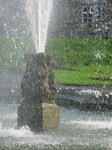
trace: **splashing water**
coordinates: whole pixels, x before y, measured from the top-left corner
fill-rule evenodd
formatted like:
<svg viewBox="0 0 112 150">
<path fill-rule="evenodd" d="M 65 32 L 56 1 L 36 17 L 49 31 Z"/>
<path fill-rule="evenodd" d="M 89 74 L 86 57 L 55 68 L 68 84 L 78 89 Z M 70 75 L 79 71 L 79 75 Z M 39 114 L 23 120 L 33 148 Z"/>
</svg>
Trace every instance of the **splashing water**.
<svg viewBox="0 0 112 150">
<path fill-rule="evenodd" d="M 33 40 L 35 45 L 36 53 L 38 53 L 43 52 L 44 54 L 45 48 L 47 35 L 48 25 L 50 17 L 50 15 L 52 7 L 52 0 L 25 0 L 25 5 L 28 19 L 30 23 L 30 27 L 32 35 Z"/>
<path fill-rule="evenodd" d="M 39 149 L 40 150 L 49 150 L 53 149 L 58 150 L 65 149 L 72 150 L 70 149 L 85 150 L 100 150 L 98 149 L 104 150 L 108 150 L 106 149 L 112 150 L 112 122 L 111 115 L 112 117 L 112 112 L 89 112 L 81 111 L 74 109 L 68 109 L 61 107 L 60 108 L 60 123 L 58 128 L 54 130 L 52 130 L 45 132 L 35 133 L 31 132 L 28 126 L 23 126 L 22 128 L 18 129 L 14 128 L 16 127 L 17 117 L 17 113 L 18 105 L 14 104 L 4 105 L 0 104 L 0 150 L 2 149 L 6 149 L 8 150 L 12 149 L 21 150 L 19 149 L 26 150 L 31 150 L 31 149 L 35 150 Z"/>
</svg>

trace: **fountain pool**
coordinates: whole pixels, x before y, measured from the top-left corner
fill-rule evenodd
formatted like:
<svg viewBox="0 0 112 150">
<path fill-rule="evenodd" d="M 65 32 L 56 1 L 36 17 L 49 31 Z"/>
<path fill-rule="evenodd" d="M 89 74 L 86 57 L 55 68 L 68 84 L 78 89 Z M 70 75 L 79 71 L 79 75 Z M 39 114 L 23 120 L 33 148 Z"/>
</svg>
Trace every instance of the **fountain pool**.
<svg viewBox="0 0 112 150">
<path fill-rule="evenodd" d="M 112 149 L 112 114 L 111 112 L 92 112 L 80 111 L 76 109 L 68 109 L 61 107 L 60 108 L 60 123 L 58 128 L 56 129 L 45 132 L 41 132 L 36 134 L 31 132 L 28 127 L 23 127 L 19 130 L 15 128 L 17 121 L 17 111 L 18 105 L 12 104 L 0 104 L 0 149 L 9 150 L 38 150 L 36 149 L 43 150 L 48 150 L 52 149 L 53 150 L 57 149 L 62 150 L 60 149 L 73 150 L 107 150 L 105 149 L 110 150 Z"/>
</svg>

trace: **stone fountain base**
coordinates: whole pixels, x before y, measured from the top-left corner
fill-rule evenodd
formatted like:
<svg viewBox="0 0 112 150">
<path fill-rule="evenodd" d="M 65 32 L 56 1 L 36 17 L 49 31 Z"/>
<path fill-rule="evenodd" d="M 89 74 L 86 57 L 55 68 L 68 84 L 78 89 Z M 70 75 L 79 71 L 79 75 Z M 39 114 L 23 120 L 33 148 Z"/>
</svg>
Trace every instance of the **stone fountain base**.
<svg viewBox="0 0 112 150">
<path fill-rule="evenodd" d="M 35 106 L 34 104 L 26 105 L 22 105 L 18 107 L 18 115 L 17 122 L 19 127 L 25 126 L 26 125 L 30 127 L 31 131 L 36 132 L 41 131 L 45 131 L 50 129 L 55 128 L 59 125 L 59 108 L 55 103 L 53 104 L 46 103 L 42 103 L 42 106 L 39 105 L 35 103 Z"/>
<path fill-rule="evenodd" d="M 42 106 L 43 111 L 42 116 L 42 130 L 45 131 L 49 129 L 51 129 L 57 127 L 59 124 L 59 107 L 55 104 L 53 104 L 43 103 Z"/>
<path fill-rule="evenodd" d="M 84 87 L 78 86 L 79 87 L 73 86 L 69 87 L 65 86 L 60 86 L 58 89 L 58 94 L 56 99 L 56 103 L 58 106 L 69 107 L 76 108 L 81 110 L 92 111 L 112 111 L 112 91 L 111 87 L 107 87 L 101 86 L 103 87 L 96 86 L 98 87 L 94 87 L 82 86 Z"/>
</svg>

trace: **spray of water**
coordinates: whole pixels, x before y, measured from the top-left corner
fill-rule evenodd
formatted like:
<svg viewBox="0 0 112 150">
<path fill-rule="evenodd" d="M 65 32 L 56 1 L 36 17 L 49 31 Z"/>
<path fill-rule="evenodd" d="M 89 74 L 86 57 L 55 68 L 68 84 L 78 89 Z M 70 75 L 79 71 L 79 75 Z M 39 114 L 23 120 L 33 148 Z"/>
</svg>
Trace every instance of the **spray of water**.
<svg viewBox="0 0 112 150">
<path fill-rule="evenodd" d="M 52 7 L 52 0 L 25 0 L 25 6 L 27 14 L 28 19 L 30 24 L 30 27 L 32 35 L 33 40 L 35 45 L 36 53 L 38 53 L 43 52 L 44 54 L 45 48 L 47 35 L 48 25 L 50 17 L 50 15 Z"/>
</svg>

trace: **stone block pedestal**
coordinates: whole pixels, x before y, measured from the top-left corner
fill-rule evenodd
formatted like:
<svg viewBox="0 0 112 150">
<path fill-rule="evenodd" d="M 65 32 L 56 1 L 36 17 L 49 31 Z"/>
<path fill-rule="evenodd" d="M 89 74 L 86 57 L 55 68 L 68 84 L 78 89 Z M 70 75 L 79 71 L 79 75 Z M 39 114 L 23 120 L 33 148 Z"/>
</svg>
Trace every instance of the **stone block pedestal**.
<svg viewBox="0 0 112 150">
<path fill-rule="evenodd" d="M 36 105 L 29 104 L 31 105 L 22 105 L 18 107 L 18 114 L 17 123 L 19 128 L 26 125 L 30 128 L 31 131 L 35 132 L 42 131 L 46 131 L 50 129 L 58 127 L 59 123 L 59 108 L 55 103 L 51 104 L 47 103 L 42 103 L 42 105 L 34 104 Z"/>
<path fill-rule="evenodd" d="M 43 110 L 42 119 L 42 127 L 43 131 L 47 131 L 46 130 L 54 128 L 58 126 L 59 124 L 59 108 L 56 104 L 52 104 L 44 103 L 42 105 Z"/>
</svg>

